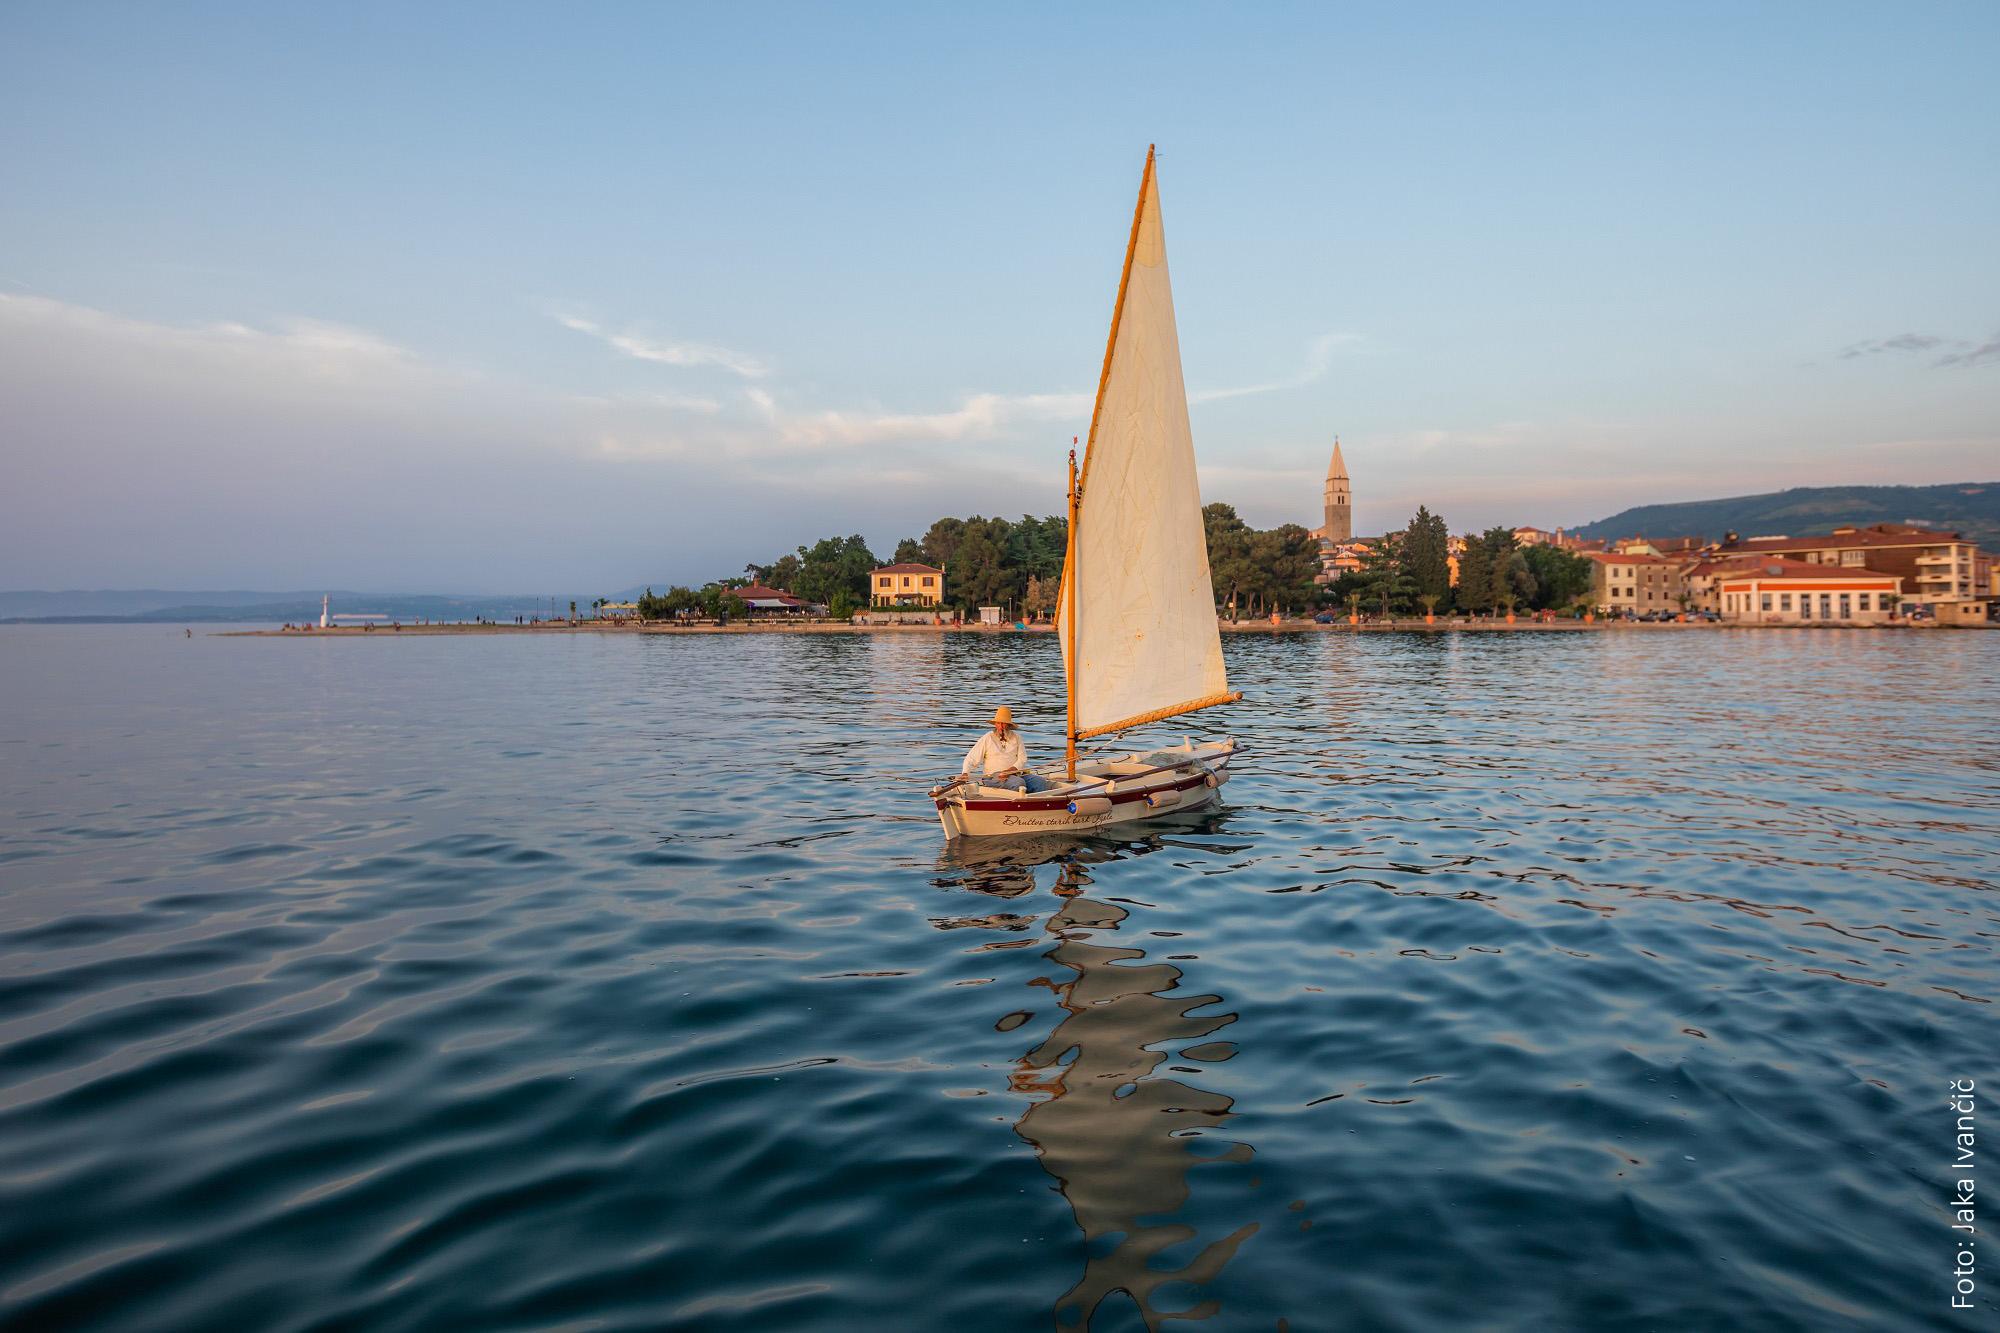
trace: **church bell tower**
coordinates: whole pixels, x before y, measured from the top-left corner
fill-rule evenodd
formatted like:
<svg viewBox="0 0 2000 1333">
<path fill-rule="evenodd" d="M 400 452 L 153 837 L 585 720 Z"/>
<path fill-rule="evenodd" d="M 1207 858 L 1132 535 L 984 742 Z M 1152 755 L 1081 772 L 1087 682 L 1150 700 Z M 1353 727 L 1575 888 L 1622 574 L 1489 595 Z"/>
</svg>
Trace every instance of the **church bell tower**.
<svg viewBox="0 0 2000 1333">
<path fill-rule="evenodd" d="M 1325 484 L 1324 499 L 1325 540 L 1334 543 L 1351 541 L 1353 533 L 1349 478 L 1337 436 Z"/>
</svg>

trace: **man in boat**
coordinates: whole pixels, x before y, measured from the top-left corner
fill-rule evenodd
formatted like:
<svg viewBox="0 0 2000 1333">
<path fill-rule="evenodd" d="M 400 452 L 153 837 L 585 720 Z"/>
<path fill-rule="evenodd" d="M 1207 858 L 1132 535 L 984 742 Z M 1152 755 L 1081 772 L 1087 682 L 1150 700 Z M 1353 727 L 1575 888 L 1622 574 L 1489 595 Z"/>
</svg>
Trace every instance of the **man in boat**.
<svg viewBox="0 0 2000 1333">
<path fill-rule="evenodd" d="M 999 706 L 993 716 L 991 730 L 982 734 L 969 750 L 961 766 L 961 773 L 965 775 L 980 774 L 983 784 L 1031 793 L 1048 790 L 1051 784 L 1045 779 L 1026 770 L 1025 747 L 1019 732 L 1013 727 L 1010 707 Z"/>
</svg>

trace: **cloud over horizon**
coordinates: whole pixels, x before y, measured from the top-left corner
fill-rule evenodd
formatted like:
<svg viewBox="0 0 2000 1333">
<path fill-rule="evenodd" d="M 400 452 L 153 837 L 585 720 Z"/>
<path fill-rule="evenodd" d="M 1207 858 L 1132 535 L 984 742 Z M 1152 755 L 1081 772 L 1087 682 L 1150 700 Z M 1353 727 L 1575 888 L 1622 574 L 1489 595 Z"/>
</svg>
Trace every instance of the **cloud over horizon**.
<svg viewBox="0 0 2000 1333">
<path fill-rule="evenodd" d="M 832 532 L 861 532 L 886 547 L 943 514 L 1056 512 L 1066 437 L 1088 429 L 1090 392 L 962 391 L 936 407 L 826 403 L 806 386 L 692 357 L 630 372 L 627 383 L 595 393 L 454 364 L 352 324 L 300 317 L 171 325 L 39 296 L 0 294 L 0 478 L 11 503 L 0 546 L 7 582 L 32 587 L 176 583 L 185 586 L 373 585 L 392 590 L 627 587 L 639 574 L 700 581 Z M 1397 527 L 1421 501 L 1462 529 L 1504 520 L 1573 525 L 1646 500 L 1743 493 L 1805 482 L 1910 479 L 1948 467 L 1969 477 L 1994 442 L 1982 433 L 1854 434 L 1837 475 L 1822 452 L 1801 477 L 1787 418 L 1696 431 L 1636 413 L 1634 418 L 1454 419 L 1370 429 L 1346 439 L 1363 530 Z M 1256 524 L 1316 523 L 1327 439 L 1241 430 L 1239 406 L 1255 396 L 1320 391 L 1351 335 L 1313 336 L 1296 375 L 1191 396 L 1206 497 L 1230 502 Z M 678 383 L 720 371 L 732 378 L 720 387 Z M 639 359 L 604 339 L 615 363 Z"/>
</svg>

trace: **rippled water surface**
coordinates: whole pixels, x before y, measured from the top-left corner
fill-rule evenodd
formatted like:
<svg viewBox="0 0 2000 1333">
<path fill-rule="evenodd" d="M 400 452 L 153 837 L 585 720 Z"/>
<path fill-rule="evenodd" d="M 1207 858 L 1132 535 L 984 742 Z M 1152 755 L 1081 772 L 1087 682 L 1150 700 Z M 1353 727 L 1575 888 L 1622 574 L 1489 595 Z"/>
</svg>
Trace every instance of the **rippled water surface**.
<svg viewBox="0 0 2000 1333">
<path fill-rule="evenodd" d="M 1217 1329 L 1946 1327 L 1948 1080 L 1996 1079 L 2000 857 L 2000 634 L 1804 631 L 1231 638 L 1231 679 L 1252 701 L 1186 730 L 1231 727 L 1253 747 L 1219 812 L 1126 838 L 945 849 L 921 787 L 955 764 L 994 702 L 1010 702 L 1043 755 L 1060 729 L 1060 667 L 1049 639 L 910 636 L 235 639 L 122 627 L 0 629 L 0 1323 L 86 1329 L 1139 1329 L 1176 1316 Z"/>
</svg>

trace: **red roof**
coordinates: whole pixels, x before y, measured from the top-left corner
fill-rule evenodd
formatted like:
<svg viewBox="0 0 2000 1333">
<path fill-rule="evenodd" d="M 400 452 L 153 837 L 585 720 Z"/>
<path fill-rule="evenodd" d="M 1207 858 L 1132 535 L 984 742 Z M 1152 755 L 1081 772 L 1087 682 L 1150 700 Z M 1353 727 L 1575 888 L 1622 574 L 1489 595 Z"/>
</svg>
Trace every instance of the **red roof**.
<svg viewBox="0 0 2000 1333">
<path fill-rule="evenodd" d="M 874 575 L 887 574 L 905 574 L 924 573 L 941 575 L 944 570 L 924 564 L 911 562 L 900 562 L 873 570 Z"/>
<path fill-rule="evenodd" d="M 1644 554 L 1620 554 L 1597 551 L 1586 551 L 1581 553 L 1587 559 L 1606 564 L 1634 564 L 1677 565 L 1682 562 L 1664 557 Z"/>
<path fill-rule="evenodd" d="M 807 604 L 804 600 L 784 591 L 757 584 L 731 590 L 733 594 L 746 602 L 765 600 L 776 600 L 793 607 L 801 607 Z"/>
<path fill-rule="evenodd" d="M 1815 578 L 1849 580 L 1876 580 L 1900 583 L 1901 577 L 1859 567 L 1848 567 L 1798 560 L 1777 556 L 1743 558 L 1728 562 L 1727 566 L 1718 571 L 1717 578 Z"/>
<path fill-rule="evenodd" d="M 1929 530 L 1899 525 L 1882 524 L 1867 528 L 1830 534 L 1797 538 L 1779 537 L 1746 539 L 1723 549 L 1731 551 L 1773 551 L 1833 549 L 1867 547 L 1928 545 L 1963 541 L 1956 531 Z"/>
</svg>

